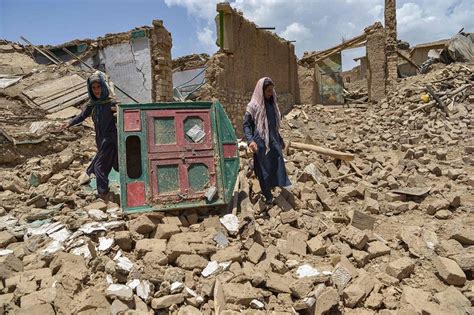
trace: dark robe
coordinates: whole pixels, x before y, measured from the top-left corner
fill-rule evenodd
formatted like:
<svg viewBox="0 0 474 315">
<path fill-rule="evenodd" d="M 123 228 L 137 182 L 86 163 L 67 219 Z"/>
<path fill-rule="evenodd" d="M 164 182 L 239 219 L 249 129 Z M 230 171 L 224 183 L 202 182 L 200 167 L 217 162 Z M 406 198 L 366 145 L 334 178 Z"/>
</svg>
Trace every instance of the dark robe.
<svg viewBox="0 0 474 315">
<path fill-rule="evenodd" d="M 263 194 L 267 200 L 272 200 L 271 189 L 274 187 L 283 187 L 291 185 L 287 175 L 282 152 L 282 147 L 283 141 L 277 129 L 277 119 L 275 109 L 271 100 L 265 99 L 265 106 L 268 123 L 269 135 L 269 151 L 266 155 L 265 141 L 261 137 L 256 129 L 253 119 L 249 113 L 245 114 L 243 126 L 243 131 L 248 143 L 255 141 L 258 147 L 257 151 L 254 155 L 254 167 L 255 173 L 259 181 Z"/>
<path fill-rule="evenodd" d="M 102 104 L 89 105 L 84 108 L 80 115 L 77 116 L 70 121 L 69 126 L 73 126 L 79 124 L 91 115 L 93 120 L 96 134 L 95 138 L 97 147 L 97 153 L 87 170 L 87 175 L 95 174 L 97 182 L 97 192 L 102 195 L 109 192 L 109 183 L 108 176 L 112 168 L 118 171 L 118 163 L 117 134 L 116 121 L 113 110 L 117 103 L 112 100 Z"/>
</svg>

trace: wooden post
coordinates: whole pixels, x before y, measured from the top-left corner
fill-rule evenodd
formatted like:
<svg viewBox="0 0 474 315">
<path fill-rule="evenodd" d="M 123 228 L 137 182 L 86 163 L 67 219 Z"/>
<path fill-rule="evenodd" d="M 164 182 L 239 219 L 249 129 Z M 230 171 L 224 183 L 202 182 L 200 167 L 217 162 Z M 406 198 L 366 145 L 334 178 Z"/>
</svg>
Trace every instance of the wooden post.
<svg viewBox="0 0 474 315">
<path fill-rule="evenodd" d="M 289 142 L 288 147 L 299 149 L 312 151 L 316 152 L 320 154 L 327 155 L 335 158 L 338 159 L 346 161 L 351 161 L 353 160 L 355 156 L 354 154 L 337 151 L 330 149 L 325 148 L 314 145 L 307 144 L 294 142 Z"/>
</svg>

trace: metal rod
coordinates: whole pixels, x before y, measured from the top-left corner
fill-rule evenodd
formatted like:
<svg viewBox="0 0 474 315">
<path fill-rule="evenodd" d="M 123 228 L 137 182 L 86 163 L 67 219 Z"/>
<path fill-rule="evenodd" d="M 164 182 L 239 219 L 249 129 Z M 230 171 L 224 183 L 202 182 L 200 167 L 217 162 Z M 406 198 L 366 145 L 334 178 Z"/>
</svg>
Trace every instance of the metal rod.
<svg viewBox="0 0 474 315">
<path fill-rule="evenodd" d="M 25 38 L 22 36 L 19 37 L 25 42 L 31 46 L 40 53 L 55 64 L 60 64 L 50 56 L 34 45 Z"/>
<path fill-rule="evenodd" d="M 97 70 L 85 62 L 77 56 L 67 49 L 68 48 L 63 47 L 62 49 L 69 55 L 73 58 L 80 62 L 82 64 L 89 68 L 91 70 Z M 118 86 L 115 83 L 114 85 L 117 89 L 136 103 L 140 103 L 138 101 L 123 90 Z"/>
</svg>

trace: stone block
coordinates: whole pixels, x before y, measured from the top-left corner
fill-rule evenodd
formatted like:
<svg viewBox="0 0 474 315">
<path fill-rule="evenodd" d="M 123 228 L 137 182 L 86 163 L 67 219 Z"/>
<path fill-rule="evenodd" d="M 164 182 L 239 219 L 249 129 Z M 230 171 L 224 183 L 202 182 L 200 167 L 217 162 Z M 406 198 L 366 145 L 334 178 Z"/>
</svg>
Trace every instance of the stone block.
<svg viewBox="0 0 474 315">
<path fill-rule="evenodd" d="M 249 249 L 247 257 L 249 261 L 255 264 L 257 264 L 258 263 L 265 252 L 265 248 L 261 245 L 256 242 L 254 242 L 250 249 Z"/>
<path fill-rule="evenodd" d="M 156 227 L 156 231 L 154 237 L 158 239 L 169 239 L 172 235 L 180 233 L 180 229 L 178 225 L 174 224 L 158 224 Z"/>
<path fill-rule="evenodd" d="M 352 246 L 358 249 L 363 249 L 366 244 L 368 240 L 368 237 L 366 233 L 352 226 L 348 226 L 342 230 L 339 235 L 341 239 L 345 241 L 351 245 Z"/>
<path fill-rule="evenodd" d="M 307 245 L 306 243 L 308 236 L 307 234 L 299 231 L 289 231 L 286 238 L 287 240 L 287 246 L 290 253 L 294 253 L 302 256 L 306 255 L 306 249 Z"/>
<path fill-rule="evenodd" d="M 462 286 L 466 281 L 466 276 L 462 270 L 459 266 L 455 261 L 448 258 L 437 256 L 433 261 L 436 268 L 440 277 L 447 283 L 451 285 Z"/>
<path fill-rule="evenodd" d="M 414 271 L 415 266 L 415 262 L 411 259 L 407 257 L 403 257 L 389 263 L 389 264 L 386 269 L 387 274 L 400 280 L 409 277 Z"/>
<path fill-rule="evenodd" d="M 129 229 L 132 233 L 136 233 L 144 235 L 146 235 L 154 231 L 155 227 L 155 225 L 152 220 L 145 215 L 142 215 L 137 218 L 129 222 Z"/>
<path fill-rule="evenodd" d="M 205 268 L 207 266 L 208 262 L 206 259 L 198 255 L 194 254 L 183 254 L 185 255 L 180 255 L 176 260 L 176 265 L 181 268 L 188 270 L 201 269 L 201 270 Z"/>
</svg>

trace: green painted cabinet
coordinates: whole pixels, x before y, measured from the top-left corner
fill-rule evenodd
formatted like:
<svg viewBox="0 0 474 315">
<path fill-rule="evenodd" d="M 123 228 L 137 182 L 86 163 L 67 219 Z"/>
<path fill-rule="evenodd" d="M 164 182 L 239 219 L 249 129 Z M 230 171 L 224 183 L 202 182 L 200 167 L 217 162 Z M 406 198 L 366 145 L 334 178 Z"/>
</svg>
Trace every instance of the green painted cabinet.
<svg viewBox="0 0 474 315">
<path fill-rule="evenodd" d="M 119 106 L 118 114 L 120 179 L 121 201 L 122 208 L 127 213 L 158 210 L 172 210 L 206 206 L 223 205 L 231 200 L 240 165 L 236 134 L 220 102 L 184 102 L 175 103 L 125 104 Z"/>
</svg>

